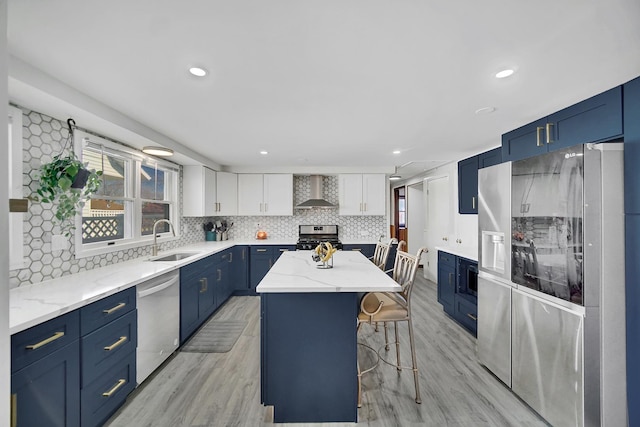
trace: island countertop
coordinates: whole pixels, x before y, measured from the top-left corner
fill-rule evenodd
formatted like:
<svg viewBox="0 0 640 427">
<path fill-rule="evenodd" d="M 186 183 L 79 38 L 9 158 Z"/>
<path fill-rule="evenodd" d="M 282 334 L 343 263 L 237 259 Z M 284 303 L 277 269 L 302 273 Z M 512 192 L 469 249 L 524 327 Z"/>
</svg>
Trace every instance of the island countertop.
<svg viewBox="0 0 640 427">
<path fill-rule="evenodd" d="M 400 286 L 390 277 L 377 267 L 361 253 L 357 251 L 338 251 L 333 256 L 333 269 L 321 269 L 317 268 L 318 263 L 312 260 L 312 251 L 298 251 L 284 252 L 258 285 L 256 291 L 260 293 L 279 293 L 350 292 L 396 292 L 401 290 Z"/>
</svg>

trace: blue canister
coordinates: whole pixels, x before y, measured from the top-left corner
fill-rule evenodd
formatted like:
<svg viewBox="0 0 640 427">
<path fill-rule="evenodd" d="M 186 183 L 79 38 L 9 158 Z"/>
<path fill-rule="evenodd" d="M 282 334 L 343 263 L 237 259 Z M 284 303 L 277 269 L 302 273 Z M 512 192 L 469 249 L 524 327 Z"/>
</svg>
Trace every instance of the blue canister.
<svg viewBox="0 0 640 427">
<path fill-rule="evenodd" d="M 216 239 L 215 233 L 212 231 L 206 231 L 206 238 L 205 236 L 206 241 L 215 241 Z"/>
</svg>

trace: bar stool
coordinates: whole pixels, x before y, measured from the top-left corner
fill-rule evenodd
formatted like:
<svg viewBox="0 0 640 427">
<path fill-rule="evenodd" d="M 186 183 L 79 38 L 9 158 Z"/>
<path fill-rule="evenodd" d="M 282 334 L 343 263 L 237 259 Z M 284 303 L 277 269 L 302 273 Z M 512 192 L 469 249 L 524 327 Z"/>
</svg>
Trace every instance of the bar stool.
<svg viewBox="0 0 640 427">
<path fill-rule="evenodd" d="M 369 258 L 373 263 L 381 269 L 384 270 L 387 262 L 388 257 L 390 252 L 391 244 L 393 242 L 393 238 L 389 243 L 386 244 L 379 241 L 376 244 L 373 256 Z"/>
<path fill-rule="evenodd" d="M 415 344 L 411 313 L 411 298 L 413 285 L 422 253 L 427 252 L 427 248 L 420 248 L 415 255 L 397 250 L 392 277 L 403 289 L 398 292 L 372 292 L 365 294 L 361 301 L 357 327 L 358 332 L 363 323 L 370 323 L 383 322 L 385 326 L 385 350 L 389 350 L 389 344 L 396 344 L 396 363 L 390 362 L 380 355 L 381 349 L 376 352 L 379 360 L 396 367 L 399 372 L 404 368 L 413 370 L 416 397 L 415 398 L 416 403 L 421 403 L 418 370 L 415 349 Z M 399 335 L 398 337 L 398 322 L 406 321 L 408 325 L 412 362 L 412 367 L 401 366 Z M 377 361 L 373 366 L 363 371 L 358 367 L 358 407 L 361 407 L 362 381 L 362 375 L 374 369 L 378 365 Z M 394 322 L 395 342 L 389 343 L 386 327 L 386 322 Z"/>
</svg>

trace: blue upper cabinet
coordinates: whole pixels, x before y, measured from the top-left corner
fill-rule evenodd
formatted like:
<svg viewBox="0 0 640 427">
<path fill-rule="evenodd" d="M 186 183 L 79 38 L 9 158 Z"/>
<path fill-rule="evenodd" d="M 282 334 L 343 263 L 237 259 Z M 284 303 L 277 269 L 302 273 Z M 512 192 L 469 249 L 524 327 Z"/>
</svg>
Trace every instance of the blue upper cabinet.
<svg viewBox="0 0 640 427">
<path fill-rule="evenodd" d="M 636 183 L 640 182 L 640 170 L 638 166 L 640 163 L 640 76 L 624 85 L 624 118 L 625 166 L 624 170 L 625 176 L 625 183 Z M 640 214 L 640 186 L 627 184 L 625 187 L 625 212 L 628 214 Z"/>
<path fill-rule="evenodd" d="M 622 101 L 622 87 L 617 87 L 559 111 L 549 116 L 504 134 L 502 138 L 502 161 L 508 161 L 517 160 L 582 143 L 602 141 L 620 136 L 623 132 Z"/>
<path fill-rule="evenodd" d="M 458 178 L 459 214 L 477 214 L 478 178 L 478 156 L 475 156 L 458 162 Z"/>
<path fill-rule="evenodd" d="M 478 169 L 484 168 L 498 164 L 502 163 L 502 150 L 501 146 L 496 148 L 488 151 L 478 155 Z"/>
</svg>

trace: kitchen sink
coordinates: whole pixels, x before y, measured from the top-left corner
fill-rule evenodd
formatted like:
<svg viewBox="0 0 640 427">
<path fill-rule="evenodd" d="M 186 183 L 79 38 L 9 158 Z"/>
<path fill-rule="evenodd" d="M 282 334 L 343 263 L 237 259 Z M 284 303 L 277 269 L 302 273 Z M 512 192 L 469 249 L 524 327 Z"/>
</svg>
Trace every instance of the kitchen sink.
<svg viewBox="0 0 640 427">
<path fill-rule="evenodd" d="M 162 256 L 155 258 L 149 260 L 151 261 L 177 261 L 193 256 L 197 254 L 196 252 L 188 252 L 184 253 L 175 253 Z"/>
</svg>

